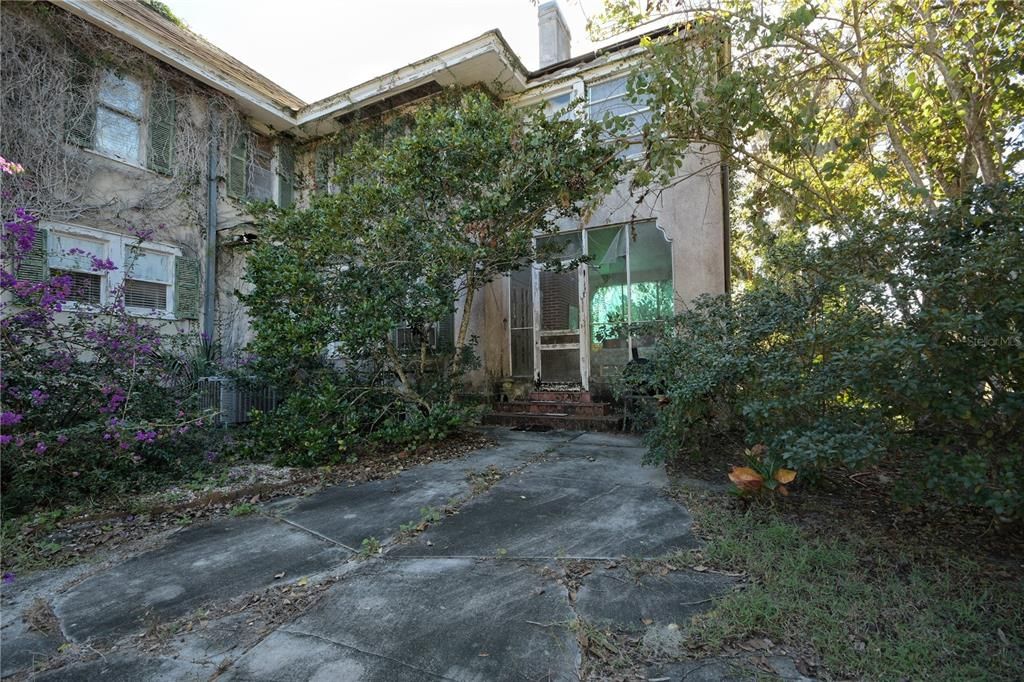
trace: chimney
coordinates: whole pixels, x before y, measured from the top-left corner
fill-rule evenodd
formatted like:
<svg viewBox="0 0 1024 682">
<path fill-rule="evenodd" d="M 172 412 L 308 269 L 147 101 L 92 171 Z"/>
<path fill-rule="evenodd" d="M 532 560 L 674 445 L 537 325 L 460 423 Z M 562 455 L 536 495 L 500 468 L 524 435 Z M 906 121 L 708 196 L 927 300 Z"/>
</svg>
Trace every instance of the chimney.
<svg viewBox="0 0 1024 682">
<path fill-rule="evenodd" d="M 539 51 L 539 67 L 543 68 L 549 65 L 569 59 L 571 55 L 571 36 L 564 18 L 558 6 L 557 0 L 550 0 L 538 5 Z"/>
</svg>

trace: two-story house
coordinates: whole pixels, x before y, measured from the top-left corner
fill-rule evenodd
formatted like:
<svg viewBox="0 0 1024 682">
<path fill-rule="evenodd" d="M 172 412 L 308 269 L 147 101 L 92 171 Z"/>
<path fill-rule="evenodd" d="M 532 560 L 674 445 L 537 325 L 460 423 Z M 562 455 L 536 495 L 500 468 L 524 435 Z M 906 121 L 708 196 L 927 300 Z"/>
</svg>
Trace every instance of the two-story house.
<svg viewBox="0 0 1024 682">
<path fill-rule="evenodd" d="M 626 99 L 626 79 L 643 48 L 639 36 L 627 36 L 588 54 L 571 55 L 569 29 L 555 1 L 539 5 L 540 68 L 527 71 L 497 29 L 314 103 L 304 102 L 151 7 L 133 0 L 53 0 L 41 6 L 3 5 L 4 71 L 17 73 L 4 87 L 4 155 L 23 163 L 35 174 L 64 176 L 48 183 L 55 197 L 37 193 L 46 234 L 45 268 L 74 274 L 77 300 L 84 306 L 101 304 L 122 281 L 121 270 L 97 274 L 66 253 L 73 248 L 100 252 L 117 264 L 134 258 L 130 281 L 123 285 L 125 303 L 136 313 L 165 319 L 170 327 L 196 327 L 220 340 L 226 353 L 243 348 L 251 334 L 237 291 L 242 288 L 247 246 L 260 237 L 243 205 L 247 198 L 302 204 L 312 192 L 331 191 L 331 161 L 340 151 L 327 141 L 351 122 L 394 116 L 451 86 L 485 87 L 514 107 L 543 103 L 554 116 L 625 117 L 632 122 L 639 138 L 625 153 L 640 154 L 639 132 L 650 111 Z M 728 290 L 727 174 L 713 147 L 688 154 L 677 181 L 636 201 L 625 178 L 584 224 L 564 224 L 554 239 L 566 259 L 589 255 L 586 266 L 561 272 L 527 267 L 489 284 L 470 310 L 457 310 L 453 324 L 470 315 L 471 333 L 479 338 L 482 368 L 470 376 L 468 390 L 487 393 L 502 383 L 556 382 L 599 392 L 626 363 L 649 352 L 650 339 L 617 335 L 615 323 L 662 319 L 698 295 Z M 72 67 L 49 96 L 59 158 L 12 138 L 25 116 L 43 115 L 47 84 L 35 80 L 47 70 L 28 71 L 49 54 L 51 73 Z M 136 229 L 163 224 L 139 252 L 129 246 Z"/>
</svg>

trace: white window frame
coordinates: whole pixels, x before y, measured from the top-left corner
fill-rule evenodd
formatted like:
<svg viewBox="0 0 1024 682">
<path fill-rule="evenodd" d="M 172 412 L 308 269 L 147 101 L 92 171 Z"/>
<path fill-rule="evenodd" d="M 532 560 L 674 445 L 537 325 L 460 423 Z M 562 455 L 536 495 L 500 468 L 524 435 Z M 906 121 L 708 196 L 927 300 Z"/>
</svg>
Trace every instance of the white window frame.
<svg viewBox="0 0 1024 682">
<path fill-rule="evenodd" d="M 587 95 L 586 102 L 586 115 L 589 121 L 601 122 L 591 116 L 594 105 L 620 100 L 634 109 L 628 116 L 632 118 L 638 115 L 647 113 L 652 110 L 651 106 L 635 104 L 627 100 L 628 90 L 627 81 L 631 74 L 620 72 L 591 81 L 586 84 Z M 605 85 L 617 81 L 623 81 L 623 92 L 596 100 L 592 98 L 594 88 L 601 85 Z M 641 146 L 639 152 L 629 153 L 629 147 L 642 142 L 642 137 L 639 130 L 636 135 L 628 137 L 631 143 L 627 147 L 623 158 L 632 159 L 642 156 L 645 152 Z"/>
<path fill-rule="evenodd" d="M 100 79 L 105 78 L 108 74 L 120 79 L 133 81 L 139 86 L 140 94 L 140 107 L 141 113 L 137 116 L 133 113 L 124 110 L 105 102 L 101 98 L 102 86 L 98 87 L 95 105 L 95 122 L 90 151 L 102 157 L 130 165 L 137 168 L 148 170 L 145 165 L 148 151 L 149 89 L 145 80 L 135 74 L 129 73 L 119 76 L 114 70 L 106 69 L 101 72 Z M 121 157 L 106 151 L 98 149 L 99 123 L 99 111 L 102 107 L 119 115 L 138 121 L 139 126 L 138 157 L 134 159 Z"/>
<path fill-rule="evenodd" d="M 171 257 L 171 269 L 167 286 L 167 306 L 165 310 L 155 310 L 144 308 L 126 306 L 126 311 L 134 317 L 172 320 L 177 319 L 175 310 L 176 290 L 174 266 L 174 258 L 182 256 L 182 252 L 179 248 L 166 244 L 151 242 L 139 243 L 136 237 L 85 226 L 63 223 L 46 222 L 39 225 L 48 231 L 47 256 L 47 263 L 49 267 L 51 256 L 57 251 L 56 240 L 62 234 L 103 243 L 106 251 L 105 255 L 93 254 L 102 259 L 108 259 L 116 266 L 115 270 L 96 273 L 101 275 L 100 305 L 69 301 L 62 307 L 70 311 L 97 312 L 112 301 L 112 291 L 121 289 L 124 283 L 126 272 L 126 252 L 129 247 L 138 246 L 141 250 Z"/>
</svg>

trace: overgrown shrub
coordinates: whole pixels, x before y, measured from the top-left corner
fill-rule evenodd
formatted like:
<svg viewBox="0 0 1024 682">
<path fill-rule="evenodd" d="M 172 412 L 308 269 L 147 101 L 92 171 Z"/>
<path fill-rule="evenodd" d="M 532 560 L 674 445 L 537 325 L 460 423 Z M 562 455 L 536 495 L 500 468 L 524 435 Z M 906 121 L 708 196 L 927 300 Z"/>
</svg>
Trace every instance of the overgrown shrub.
<svg viewBox="0 0 1024 682">
<path fill-rule="evenodd" d="M 196 412 L 195 383 L 178 371 L 188 356 L 195 355 L 195 337 L 186 333 L 163 338 L 156 321 L 134 317 L 125 310 L 119 292 L 113 292 L 111 304 L 92 310 L 69 310 L 72 280 L 64 274 L 40 280 L 24 276 L 24 262 L 38 236 L 35 216 L 19 207 L 3 225 L 3 267 L 0 273 L 0 289 L 5 297 L 0 307 L 0 340 L 4 356 L 0 388 L 0 445 L 2 449 L 2 494 L 4 511 L 18 513 L 31 509 L 108 496 L 160 480 L 180 477 L 205 463 L 205 418 Z M 94 272 L 110 271 L 112 265 L 89 254 L 79 254 L 92 260 Z M 4 166 L 4 172 L 21 170 Z"/>
<path fill-rule="evenodd" d="M 1024 284 L 1024 182 L 981 189 L 932 213 L 886 213 L 849 226 L 825 243 L 808 242 L 777 256 L 791 275 L 763 282 L 732 299 L 704 297 L 662 329 L 656 358 L 631 383 L 663 386 L 666 390 L 649 435 L 653 456 L 661 459 L 723 443 L 735 446 L 763 444 L 772 457 L 805 474 L 836 465 L 858 467 L 890 454 L 914 462 L 905 481 L 908 492 L 919 500 L 934 495 L 957 504 L 977 505 L 1004 519 L 1024 517 L 1024 400 L 1021 390 L 1024 379 Z"/>
</svg>

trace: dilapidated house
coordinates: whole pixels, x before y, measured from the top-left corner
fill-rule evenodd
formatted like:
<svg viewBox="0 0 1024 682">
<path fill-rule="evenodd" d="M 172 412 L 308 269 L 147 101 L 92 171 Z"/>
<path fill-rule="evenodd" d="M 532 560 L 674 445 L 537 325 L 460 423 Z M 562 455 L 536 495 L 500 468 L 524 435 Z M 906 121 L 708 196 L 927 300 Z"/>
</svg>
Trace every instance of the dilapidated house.
<svg viewBox="0 0 1024 682">
<path fill-rule="evenodd" d="M 540 68 L 527 71 L 497 29 L 314 103 L 306 103 L 145 3 L 128 0 L 54 0 L 3 5 L 3 151 L 29 168 L 33 179 L 15 200 L 41 214 L 43 231 L 33 263 L 40 277 L 55 270 L 73 275 L 75 306 L 100 306 L 122 282 L 126 305 L 136 314 L 166 321 L 166 327 L 201 331 L 219 340 L 226 354 L 243 349 L 251 334 L 237 291 L 242 288 L 247 249 L 260 235 L 244 206 L 248 198 L 300 205 L 314 192 L 330 192 L 332 159 L 342 151 L 328 141 L 347 126 L 400 113 L 453 86 L 484 87 L 513 106 L 544 104 L 553 115 L 602 118 L 608 115 L 627 117 L 638 132 L 650 113 L 646 106 L 626 100 L 626 79 L 641 49 L 639 36 L 625 37 L 589 54 L 571 55 L 569 29 L 555 1 L 539 5 Z M 491 394 L 497 386 L 559 381 L 598 393 L 626 363 L 649 352 L 650 338 L 616 336 L 614 323 L 660 319 L 699 295 L 728 290 L 727 175 L 713 146 L 688 154 L 677 181 L 636 201 L 625 178 L 584 224 L 564 225 L 554 239 L 566 259 L 589 256 L 586 266 L 561 272 L 527 267 L 490 284 L 469 311 L 457 310 L 452 325 L 471 315 L 471 333 L 480 339 L 481 368 L 469 376 L 469 391 Z M 124 283 L 122 269 L 96 273 L 70 253 L 79 248 L 121 265 L 137 232 L 154 228 Z M 625 153 L 643 153 L 638 143 Z"/>
</svg>

